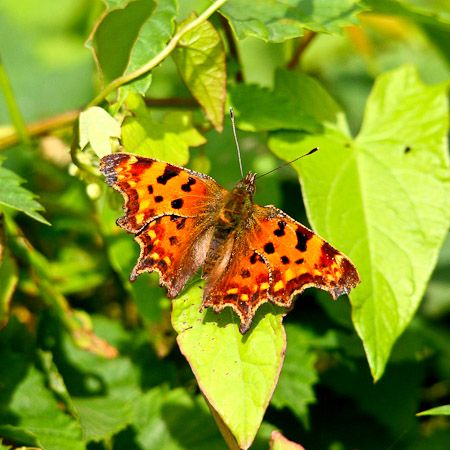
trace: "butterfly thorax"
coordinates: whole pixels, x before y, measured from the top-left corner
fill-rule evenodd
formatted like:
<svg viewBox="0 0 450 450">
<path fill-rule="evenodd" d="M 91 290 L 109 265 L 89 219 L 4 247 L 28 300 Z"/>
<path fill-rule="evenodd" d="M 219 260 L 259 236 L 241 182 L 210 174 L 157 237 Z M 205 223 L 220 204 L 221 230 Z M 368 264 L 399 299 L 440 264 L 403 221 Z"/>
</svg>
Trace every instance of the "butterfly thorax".
<svg viewBox="0 0 450 450">
<path fill-rule="evenodd" d="M 222 206 L 217 218 L 215 226 L 220 231 L 222 231 L 226 234 L 232 233 L 242 221 L 247 219 L 253 204 L 253 195 L 255 190 L 254 185 L 254 180 L 255 176 L 250 171 L 247 176 L 237 184 L 235 188 L 226 195 L 223 201 Z"/>
</svg>

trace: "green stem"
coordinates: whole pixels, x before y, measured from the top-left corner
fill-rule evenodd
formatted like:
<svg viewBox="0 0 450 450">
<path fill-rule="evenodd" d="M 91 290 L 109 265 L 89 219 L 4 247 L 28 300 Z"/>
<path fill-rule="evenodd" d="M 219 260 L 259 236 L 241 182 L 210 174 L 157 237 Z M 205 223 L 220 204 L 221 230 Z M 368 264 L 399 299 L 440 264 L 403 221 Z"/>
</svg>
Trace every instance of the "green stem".
<svg viewBox="0 0 450 450">
<path fill-rule="evenodd" d="M 1 58 L 0 56 L 0 85 L 4 95 L 11 119 L 16 129 L 21 141 L 27 145 L 31 145 L 31 139 L 28 133 L 26 126 L 19 109 L 8 77 Z"/>
<path fill-rule="evenodd" d="M 89 103 L 88 108 L 99 104 L 112 92 L 121 86 L 145 74 L 162 62 L 175 48 L 178 42 L 182 37 L 186 33 L 206 20 L 228 0 L 217 0 L 197 18 L 180 29 L 172 38 L 164 49 L 147 63 L 134 71 L 117 78 L 107 86 Z"/>
</svg>

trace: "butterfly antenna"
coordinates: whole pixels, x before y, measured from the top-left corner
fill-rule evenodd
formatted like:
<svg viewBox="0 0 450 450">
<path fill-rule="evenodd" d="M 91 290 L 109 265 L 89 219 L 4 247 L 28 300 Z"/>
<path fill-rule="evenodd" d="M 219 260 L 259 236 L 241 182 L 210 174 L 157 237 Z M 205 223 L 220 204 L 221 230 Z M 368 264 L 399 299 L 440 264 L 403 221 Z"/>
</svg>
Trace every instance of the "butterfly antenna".
<svg viewBox="0 0 450 450">
<path fill-rule="evenodd" d="M 240 150 L 238 141 L 236 133 L 234 115 L 234 111 L 232 107 L 230 107 L 230 112 L 232 125 L 234 136 L 238 154 L 238 158 L 239 162 L 240 170 L 242 178 L 244 178 L 243 170 L 242 165 Z"/>
<path fill-rule="evenodd" d="M 312 154 L 313 153 L 319 150 L 319 147 L 316 147 L 308 152 L 308 153 L 302 155 L 289 162 L 287 162 L 273 169 L 268 172 L 257 177 L 255 178 L 258 179 L 275 171 L 287 165 L 289 165 L 302 158 Z"/>
</svg>

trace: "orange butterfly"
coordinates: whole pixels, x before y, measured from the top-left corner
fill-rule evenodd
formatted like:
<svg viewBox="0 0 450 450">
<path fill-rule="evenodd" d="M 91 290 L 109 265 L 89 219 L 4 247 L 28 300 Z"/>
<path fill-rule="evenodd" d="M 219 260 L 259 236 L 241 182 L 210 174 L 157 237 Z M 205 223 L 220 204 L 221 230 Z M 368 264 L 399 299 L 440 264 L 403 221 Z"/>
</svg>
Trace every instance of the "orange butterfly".
<svg viewBox="0 0 450 450">
<path fill-rule="evenodd" d="M 100 168 L 108 184 L 120 192 L 125 200 L 125 215 L 117 220 L 117 224 L 135 237 L 141 248 L 139 259 L 130 276 L 130 281 L 134 281 L 141 273 L 157 271 L 160 275 L 160 284 L 166 286 L 169 298 L 175 298 L 193 274 L 203 265 L 202 278 L 206 280 L 203 297 L 202 307 L 212 307 L 216 313 L 230 305 L 240 318 L 240 331 L 243 335 L 248 331 L 258 307 L 268 301 L 283 307 L 291 307 L 293 296 L 312 286 L 328 291 L 333 298 L 349 293 L 360 281 L 356 268 L 349 259 L 316 234 L 273 206 L 262 207 L 253 203 L 255 174 L 249 173 L 230 192 L 221 187 L 209 176 L 165 162 L 127 153 L 113 153 L 102 158 Z"/>
</svg>

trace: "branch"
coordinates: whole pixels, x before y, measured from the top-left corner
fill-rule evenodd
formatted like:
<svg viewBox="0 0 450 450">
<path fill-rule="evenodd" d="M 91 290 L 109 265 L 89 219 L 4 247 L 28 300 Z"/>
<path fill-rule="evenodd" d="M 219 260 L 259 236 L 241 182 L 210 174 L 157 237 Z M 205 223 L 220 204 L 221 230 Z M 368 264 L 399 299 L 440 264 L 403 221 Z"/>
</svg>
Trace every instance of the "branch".
<svg viewBox="0 0 450 450">
<path fill-rule="evenodd" d="M 175 48 L 178 42 L 187 32 L 196 27 L 206 20 L 228 0 L 217 0 L 197 18 L 180 29 L 172 38 L 164 49 L 147 63 L 134 71 L 123 75 L 114 80 L 108 85 L 89 103 L 88 107 L 95 106 L 99 104 L 112 92 L 121 86 L 140 77 L 150 71 L 164 60 Z"/>
<path fill-rule="evenodd" d="M 299 45 L 295 51 L 294 54 L 291 59 L 287 66 L 288 71 L 289 70 L 293 70 L 297 65 L 302 55 L 307 47 L 311 42 L 317 34 L 317 33 L 310 31 L 306 31 L 304 35 L 301 40 Z"/>
<path fill-rule="evenodd" d="M 30 138 L 43 136 L 48 134 L 53 130 L 66 127 L 72 125 L 79 114 L 81 112 L 77 110 L 68 112 L 37 122 L 26 127 L 27 133 Z M 10 147 L 18 144 L 21 140 L 21 138 L 17 132 L 13 132 L 0 138 L 0 151 L 4 150 Z"/>
</svg>

